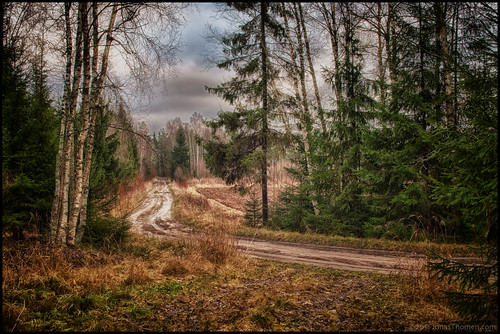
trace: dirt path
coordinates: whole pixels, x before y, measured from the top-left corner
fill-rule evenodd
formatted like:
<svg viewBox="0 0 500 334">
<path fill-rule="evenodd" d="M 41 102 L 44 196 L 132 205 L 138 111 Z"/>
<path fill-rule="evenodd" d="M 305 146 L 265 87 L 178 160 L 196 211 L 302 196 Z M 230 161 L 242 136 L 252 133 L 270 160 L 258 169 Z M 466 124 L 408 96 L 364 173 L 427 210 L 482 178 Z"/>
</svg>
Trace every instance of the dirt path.
<svg viewBox="0 0 500 334">
<path fill-rule="evenodd" d="M 171 211 L 173 200 L 169 187 L 165 181 L 160 180 L 155 182 L 152 190 L 148 193 L 146 197 L 127 219 L 132 224 L 131 231 L 149 236 L 162 237 L 178 237 L 189 234 L 193 229 L 172 220 Z"/>
<path fill-rule="evenodd" d="M 395 274 L 403 272 L 407 268 L 417 267 L 419 263 L 425 260 L 423 256 L 413 255 L 401 252 L 343 247 L 260 240 L 246 237 L 238 237 L 238 248 L 242 253 L 254 257 L 275 260 L 283 262 L 297 263 L 322 266 L 336 269 L 369 272 L 375 272 L 387 274 L 393 273 Z M 132 231 L 151 236 L 166 238 L 170 237 L 177 238 L 186 236 L 193 230 L 183 224 L 174 221 L 171 216 L 172 196 L 166 181 L 159 180 L 155 182 L 153 189 L 128 218 L 132 226 Z"/>
</svg>

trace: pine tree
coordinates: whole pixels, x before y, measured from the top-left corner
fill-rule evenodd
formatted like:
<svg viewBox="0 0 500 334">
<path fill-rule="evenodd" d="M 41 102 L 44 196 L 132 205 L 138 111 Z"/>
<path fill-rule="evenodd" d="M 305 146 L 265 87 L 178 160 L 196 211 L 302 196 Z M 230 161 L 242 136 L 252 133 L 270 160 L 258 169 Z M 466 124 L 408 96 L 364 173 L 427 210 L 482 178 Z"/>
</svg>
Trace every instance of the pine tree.
<svg viewBox="0 0 500 334">
<path fill-rule="evenodd" d="M 230 140 L 225 142 L 219 139 L 205 142 L 204 147 L 206 152 L 205 159 L 208 167 L 213 174 L 223 178 L 227 183 L 231 184 L 246 176 L 257 173 L 262 193 L 262 219 L 266 223 L 269 215 L 268 192 L 268 171 L 269 148 L 272 143 L 273 133 L 269 126 L 269 120 L 272 116 L 272 97 L 270 93 L 270 83 L 277 74 L 271 65 L 268 39 L 272 36 L 277 37 L 283 35 L 283 29 L 269 13 L 275 9 L 275 4 L 244 2 L 228 4 L 248 19 L 239 26 L 239 31 L 222 38 L 226 58 L 218 64 L 218 68 L 233 69 L 236 75 L 233 79 L 214 88 L 207 88 L 209 92 L 216 94 L 235 106 L 235 111 L 218 113 L 219 118 L 209 124 L 214 131 L 224 127 L 230 136 Z"/>
<path fill-rule="evenodd" d="M 459 291 L 445 291 L 445 297 L 452 308 L 467 322 L 476 326 L 481 325 L 491 325 L 496 323 L 498 319 L 498 255 L 497 244 L 488 244 L 480 247 L 476 250 L 481 260 L 482 264 L 466 264 L 461 262 L 448 259 L 436 253 L 429 253 L 427 266 L 433 271 L 433 276 L 445 281 L 458 283 Z"/>
<path fill-rule="evenodd" d="M 250 200 L 246 202 L 245 206 L 246 206 L 245 214 L 244 217 L 245 221 L 244 223 L 249 226 L 252 227 L 257 227 L 261 225 L 262 221 L 261 205 L 259 200 L 254 191 L 252 191 Z"/>
<path fill-rule="evenodd" d="M 366 218 L 366 214 L 362 202 L 362 191 L 359 176 L 362 165 L 362 148 L 363 142 L 362 131 L 367 127 L 371 117 L 372 101 L 368 94 L 367 80 L 363 77 L 363 55 L 360 37 L 360 29 L 362 22 L 357 12 L 357 4 L 349 3 L 338 4 L 339 19 L 338 25 L 343 27 L 343 33 L 338 36 L 339 50 L 344 56 L 335 63 L 339 66 L 332 72 L 327 72 L 331 82 L 341 86 L 341 90 L 337 87 L 332 87 L 337 93 L 336 108 L 330 112 L 332 123 L 331 129 L 328 135 L 330 140 L 323 145 L 323 157 L 319 156 L 315 162 L 318 167 L 313 178 L 318 181 L 320 191 L 326 195 L 323 204 L 326 209 L 320 210 L 332 215 L 334 221 L 342 221 L 345 231 L 356 236 L 363 236 L 363 224 Z M 324 182 L 325 178 L 331 178 L 329 183 Z"/>
<path fill-rule="evenodd" d="M 18 237 L 22 237 L 24 229 L 35 228 L 40 232 L 46 232 L 48 224 L 53 192 L 53 178 L 56 149 L 57 113 L 51 105 L 50 92 L 47 86 L 43 58 L 31 65 L 31 73 L 27 73 L 17 62 L 19 53 L 13 48 L 5 48 L 2 60 L 2 169 L 3 186 L 2 207 L 4 227 L 12 232 Z"/>
<path fill-rule="evenodd" d="M 129 227 L 128 223 L 121 219 L 113 218 L 110 213 L 117 199 L 118 193 L 121 183 L 126 181 L 137 174 L 138 170 L 137 163 L 134 170 L 133 166 L 129 161 L 121 162 L 117 155 L 117 151 L 120 145 L 119 133 L 115 131 L 109 135 L 109 128 L 114 112 L 109 105 L 101 103 L 97 113 L 93 152 L 92 156 L 88 195 L 88 206 L 84 208 L 86 209 L 85 219 L 80 220 L 80 224 L 84 223 L 86 225 L 78 225 L 77 242 L 83 241 L 94 244 L 100 244 L 111 241 L 118 242 L 124 240 Z"/>
<path fill-rule="evenodd" d="M 175 139 L 175 145 L 172 151 L 172 155 L 171 174 L 176 180 L 180 180 L 185 178 L 185 176 L 189 174 L 190 170 L 190 164 L 189 147 L 187 146 L 186 139 L 183 128 L 181 126 L 177 131 Z"/>
<path fill-rule="evenodd" d="M 364 130 L 363 137 L 364 166 L 360 172 L 362 189 L 365 194 L 362 198 L 368 212 L 365 228 L 367 235 L 406 239 L 412 239 L 418 235 L 428 238 L 430 233 L 443 235 L 452 230 L 450 225 L 446 232 L 440 207 L 432 204 L 428 179 L 437 176 L 439 160 L 432 155 L 433 145 L 432 137 L 438 124 L 444 120 L 444 111 L 445 91 L 441 82 L 443 55 L 441 51 L 443 38 L 441 23 L 443 14 L 433 6 L 426 3 L 398 4 L 398 10 L 391 8 L 390 45 L 387 46 L 391 56 L 389 60 L 391 84 L 390 88 L 392 93 L 387 105 L 378 104 L 375 112 L 376 124 Z M 410 23 L 407 17 L 413 18 L 415 23 Z"/>
</svg>

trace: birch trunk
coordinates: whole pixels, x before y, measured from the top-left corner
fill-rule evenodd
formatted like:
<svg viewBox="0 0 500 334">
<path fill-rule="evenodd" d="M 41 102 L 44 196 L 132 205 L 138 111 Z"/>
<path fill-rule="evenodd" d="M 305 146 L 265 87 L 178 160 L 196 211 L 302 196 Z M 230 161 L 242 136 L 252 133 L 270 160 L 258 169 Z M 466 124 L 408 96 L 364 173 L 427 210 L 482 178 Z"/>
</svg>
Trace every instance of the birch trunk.
<svg viewBox="0 0 500 334">
<path fill-rule="evenodd" d="M 303 57 L 302 36 L 300 26 L 297 26 L 298 34 L 298 51 L 296 51 L 291 37 L 289 24 L 285 13 L 284 16 L 284 21 L 286 33 L 292 61 L 292 79 L 296 98 L 300 112 L 299 117 L 301 125 L 300 128 L 304 142 L 305 157 L 306 163 L 306 179 L 309 184 L 309 176 L 312 170 L 312 165 L 310 159 L 311 154 L 310 145 L 310 118 L 306 93 L 305 80 L 305 66 Z M 311 201 L 315 214 L 319 215 L 318 203 L 313 197 Z M 299 53 L 300 61 L 300 68 L 297 62 L 297 52 Z M 299 77 L 302 90 L 302 96 L 299 90 Z M 295 10 L 294 13 L 297 14 L 297 9 L 294 3 Z M 282 4 L 283 8 L 286 5 Z"/>
<path fill-rule="evenodd" d="M 385 88 L 385 68 L 382 53 L 383 55 L 382 30 L 382 4 L 378 2 L 377 7 L 377 26 L 378 48 L 377 50 L 378 68 L 379 85 L 380 89 L 380 103 L 385 107 L 385 95 L 386 97 Z"/>
<path fill-rule="evenodd" d="M 88 154 L 92 152 L 93 146 L 93 141 L 95 134 L 96 105 L 91 105 L 91 116 L 94 121 L 94 126 L 89 129 L 90 133 L 86 145 L 86 149 L 87 155 L 85 159 L 84 165 L 83 186 L 84 184 L 82 204 L 79 219 L 79 224 L 76 231 L 76 243 L 79 244 L 82 240 L 87 220 L 87 214 L 89 189 L 91 162 L 91 155 L 89 158 Z M 98 8 L 98 3 L 92 3 L 92 17 L 93 45 L 92 62 L 91 66 L 92 70 L 92 86 L 94 86 L 94 82 L 97 78 L 98 74 L 97 70 L 99 51 L 99 33 L 98 29 L 99 25 Z"/>
<path fill-rule="evenodd" d="M 261 174 L 262 202 L 262 218 L 264 223 L 267 223 L 268 219 L 268 177 L 267 172 L 268 138 L 268 86 L 267 56 L 266 33 L 266 28 L 265 30 L 267 15 L 267 2 L 261 2 L 261 8 L 260 31 L 261 35 L 260 37 L 261 59 L 262 64 L 261 65 L 263 85 L 262 102 L 263 113 L 262 118 L 262 151 Z"/>
<path fill-rule="evenodd" d="M 447 5 L 442 3 L 435 3 L 434 5 L 436 9 L 437 23 L 438 23 L 437 32 L 440 47 L 439 51 L 442 59 L 443 65 L 444 86 L 445 96 L 445 118 L 447 126 L 451 127 L 455 125 L 455 119 L 452 96 L 452 88 L 450 68 L 451 68 L 449 59 L 450 59 L 449 49 L 448 44 L 447 38 L 446 17 L 446 11 Z"/>
<path fill-rule="evenodd" d="M 337 106 L 343 100 L 341 83 L 340 76 L 340 66 L 339 49 L 338 30 L 336 22 L 336 3 L 332 2 L 330 4 L 330 10 L 327 8 L 325 3 L 321 3 L 320 9 L 323 16 L 327 25 L 330 38 L 330 42 L 332 47 L 332 53 L 335 67 L 333 77 L 334 90 L 336 97 L 337 102 Z"/>
<path fill-rule="evenodd" d="M 62 195 L 62 176 L 64 175 L 64 171 L 62 161 L 64 150 L 64 146 L 67 126 L 69 121 L 69 115 L 70 111 L 68 102 L 70 94 L 71 73 L 72 61 L 72 38 L 70 16 L 71 3 L 67 2 L 65 6 L 66 38 L 66 71 L 64 85 L 64 90 L 62 102 L 62 111 L 59 136 L 58 151 L 56 156 L 55 175 L 55 184 L 54 197 L 51 211 L 49 243 L 53 243 L 56 242 L 57 237 L 60 226 L 60 217 L 62 209 L 61 197 Z"/>
<path fill-rule="evenodd" d="M 310 50 L 310 46 L 306 28 L 305 21 L 301 4 L 299 1 L 298 6 L 299 13 L 301 28 L 302 26 L 302 35 L 304 40 L 304 44 L 310 72 L 312 78 L 313 86 L 318 110 L 318 115 L 323 133 L 326 133 L 326 125 L 324 117 L 324 111 L 322 106 L 321 99 L 318 86 L 312 59 Z"/>
<path fill-rule="evenodd" d="M 63 173 L 62 174 L 61 195 L 60 199 L 61 203 L 61 212 L 59 216 L 58 227 L 59 225 L 56 235 L 56 241 L 62 244 L 65 244 L 68 229 L 69 201 L 71 162 L 71 157 L 73 156 L 74 148 L 73 134 L 74 128 L 74 122 L 80 86 L 82 65 L 82 26 L 83 14 L 82 5 L 80 2 L 78 13 L 78 23 L 76 37 L 75 60 L 74 64 L 73 77 L 71 92 L 68 96 L 69 101 L 65 102 L 69 105 L 68 119 L 63 152 L 62 169 Z"/>
<path fill-rule="evenodd" d="M 83 49 L 83 84 L 82 91 L 81 114 L 81 128 L 76 141 L 76 150 L 74 173 L 75 186 L 71 196 L 72 202 L 68 222 L 68 230 L 66 238 L 66 243 L 71 246 L 75 246 L 75 237 L 78 219 L 82 203 L 83 193 L 83 165 L 85 142 L 87 138 L 90 120 L 89 109 L 90 95 L 89 97 L 90 81 L 90 37 L 88 25 L 87 2 L 82 2 L 81 6 L 83 14 L 82 19 Z"/>
<path fill-rule="evenodd" d="M 386 49 L 388 61 L 388 65 L 389 93 L 389 98 L 392 99 L 392 84 L 394 83 L 395 65 L 395 52 L 396 48 L 395 33 L 395 17 L 394 19 L 395 13 L 394 4 L 389 1 L 387 5 L 388 7 L 388 13 L 386 25 Z"/>
<path fill-rule="evenodd" d="M 82 171 L 82 195 L 81 204 L 78 212 L 79 222 L 75 232 L 76 236 L 76 243 L 81 242 L 87 221 L 87 213 L 89 189 L 90 175 L 93 147 L 93 143 L 95 135 L 95 129 L 97 114 L 100 108 L 99 101 L 102 92 L 104 80 L 107 73 L 108 63 L 110 50 L 113 38 L 113 33 L 118 9 L 118 5 L 114 3 L 106 36 L 106 42 L 101 61 L 101 69 L 98 75 L 97 67 L 99 54 L 98 9 L 98 4 L 93 2 L 93 46 L 92 69 L 92 83 L 89 106 L 90 116 L 90 120 L 88 124 L 87 141 L 85 147 L 85 158 Z"/>
</svg>

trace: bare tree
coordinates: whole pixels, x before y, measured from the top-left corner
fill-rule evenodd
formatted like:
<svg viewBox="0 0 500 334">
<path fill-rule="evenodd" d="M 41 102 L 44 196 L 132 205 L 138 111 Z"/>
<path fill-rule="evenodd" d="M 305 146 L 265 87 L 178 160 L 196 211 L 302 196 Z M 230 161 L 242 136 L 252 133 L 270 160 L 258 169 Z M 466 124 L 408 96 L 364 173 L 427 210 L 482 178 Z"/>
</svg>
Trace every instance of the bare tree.
<svg viewBox="0 0 500 334">
<path fill-rule="evenodd" d="M 340 77 L 340 66 L 339 43 L 339 39 L 337 19 L 336 9 L 337 3 L 331 2 L 329 7 L 326 3 L 319 3 L 317 6 L 324 19 L 324 25 L 328 32 L 332 49 L 332 54 L 334 62 L 334 68 L 332 76 L 332 85 L 334 89 L 336 96 L 337 105 L 343 100 L 342 89 L 342 85 Z"/>
<path fill-rule="evenodd" d="M 326 125 L 324 116 L 324 112 L 322 104 L 318 86 L 312 58 L 310 45 L 307 31 L 306 26 L 306 22 L 303 11 L 300 1 L 297 5 L 296 11 L 297 13 L 296 17 L 301 26 L 303 42 L 304 44 L 306 57 L 308 61 L 308 64 L 311 77 L 313 83 L 314 93 L 316 100 L 317 106 L 317 111 L 323 133 L 327 132 L 326 131 Z"/>
<path fill-rule="evenodd" d="M 448 3 L 435 2 L 434 7 L 436 18 L 436 38 L 439 46 L 440 58 L 443 64 L 443 69 L 445 102 L 445 116 L 446 124 L 450 127 L 455 126 L 455 119 L 452 95 L 451 70 L 451 58 L 448 43 L 448 37 L 446 21 L 446 15 L 448 7 Z"/>
<path fill-rule="evenodd" d="M 287 11 L 286 4 L 282 3 L 282 10 L 288 48 L 290 55 L 290 75 L 294 89 L 296 105 L 298 111 L 296 114 L 299 121 L 297 128 L 301 132 L 304 145 L 304 156 L 306 164 L 306 177 L 307 179 L 312 171 L 311 156 L 311 138 L 312 122 L 309 110 L 309 104 L 307 94 L 305 75 L 305 67 L 303 39 L 303 33 L 300 15 L 296 4 L 294 3 L 290 10 L 288 15 Z M 292 39 L 290 26 L 288 18 L 290 14 L 296 19 L 296 42 Z M 311 201 L 315 214 L 319 215 L 318 203 L 313 197 Z"/>
<path fill-rule="evenodd" d="M 178 40 L 172 39 L 165 40 L 160 37 L 165 31 L 173 32 L 173 36 L 181 19 L 183 4 L 114 3 L 90 4 L 83 2 L 78 4 L 76 24 L 78 29 L 73 35 L 72 9 L 73 5 L 69 3 L 64 4 L 64 31 L 66 43 L 66 70 L 63 100 L 63 116 L 61 122 L 60 142 L 56 170 L 56 185 L 51 224 L 51 241 L 73 246 L 81 240 L 86 221 L 86 213 L 95 124 L 101 101 L 110 77 L 110 57 L 111 53 L 121 55 L 133 76 L 141 82 L 141 87 L 146 87 L 144 77 L 157 79 L 163 69 L 174 63 Z M 161 23 L 166 25 L 155 25 L 153 30 L 150 24 L 151 17 L 156 17 L 155 24 Z M 154 59 L 147 58 L 153 49 Z M 106 22 L 103 31 L 100 26 L 101 22 Z M 76 124 L 77 116 L 79 121 L 77 129 Z M 158 76 L 151 75 L 155 72 Z"/>
</svg>

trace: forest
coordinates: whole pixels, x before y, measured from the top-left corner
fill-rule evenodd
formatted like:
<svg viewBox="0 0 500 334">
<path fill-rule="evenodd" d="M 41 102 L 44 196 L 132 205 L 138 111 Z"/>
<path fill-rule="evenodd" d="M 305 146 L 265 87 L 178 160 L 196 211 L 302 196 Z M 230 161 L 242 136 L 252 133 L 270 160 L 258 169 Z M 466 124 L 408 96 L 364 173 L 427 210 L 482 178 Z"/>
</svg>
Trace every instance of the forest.
<svg viewBox="0 0 500 334">
<path fill-rule="evenodd" d="M 227 70 L 230 79 L 204 89 L 227 102 L 234 108 L 220 111 L 210 120 L 194 110 L 189 122 L 174 117 L 157 131 L 151 131 L 144 121 L 135 121 L 133 98 L 146 96 L 178 61 L 180 29 L 190 3 L 56 3 L 2 2 L 2 238 L 21 244 L 34 235 L 43 245 L 76 249 L 111 241 L 119 244 L 128 237 L 130 226 L 117 208 L 125 197 L 155 179 L 181 183 L 195 179 L 220 178 L 238 194 L 252 197 L 246 204 L 244 225 L 256 229 L 366 239 L 472 245 L 485 259 L 484 266 L 463 268 L 443 259 L 434 267 L 445 277 L 482 290 L 482 295 L 449 297 L 457 305 L 494 305 L 496 315 L 496 282 L 492 286 L 490 276 L 497 278 L 498 191 L 498 6 L 490 2 L 306 2 L 218 3 L 220 19 L 231 23 L 232 31 L 207 25 L 206 36 L 214 50 L 207 61 L 217 68 Z M 268 193 L 276 184 L 287 185 L 274 197 Z"/>
</svg>

